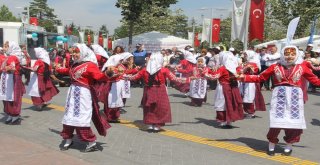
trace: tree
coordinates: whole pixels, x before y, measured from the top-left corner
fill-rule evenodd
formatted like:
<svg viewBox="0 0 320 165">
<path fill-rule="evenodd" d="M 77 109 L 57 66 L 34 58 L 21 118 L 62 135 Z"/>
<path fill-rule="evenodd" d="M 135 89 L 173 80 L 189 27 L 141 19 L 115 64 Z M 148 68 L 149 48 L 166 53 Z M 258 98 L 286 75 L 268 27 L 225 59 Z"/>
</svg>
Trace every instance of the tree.
<svg viewBox="0 0 320 165">
<path fill-rule="evenodd" d="M 222 20 L 221 19 L 220 28 L 220 43 L 221 43 L 226 46 L 230 47 L 231 35 L 231 26 L 232 20 L 230 17 Z"/>
<path fill-rule="evenodd" d="M 57 16 L 54 13 L 54 9 L 50 8 L 47 4 L 47 0 L 33 0 L 33 2 L 30 2 L 30 9 L 29 7 L 30 12 L 30 16 L 37 16 L 38 18 L 39 26 L 41 26 L 45 28 L 47 32 L 55 32 L 57 31 L 56 27 L 57 25 L 61 25 L 61 21 L 57 20 Z"/>
<path fill-rule="evenodd" d="M 108 35 L 109 33 L 108 29 L 107 29 L 106 25 L 102 25 L 99 30 L 99 32 L 103 35 Z"/>
<path fill-rule="evenodd" d="M 141 17 L 142 13 L 147 13 L 154 12 L 153 16 L 158 18 L 167 14 L 162 11 L 169 8 L 171 4 L 175 4 L 178 0 L 117 0 L 116 4 L 115 6 L 122 9 L 121 14 L 123 16 L 123 20 L 128 22 L 129 32 L 128 30 L 129 38 L 129 50 L 131 49 L 132 43 L 132 35 L 134 34 L 135 26 L 135 22 L 140 23 L 140 21 L 145 17 Z M 158 7 L 160 9 L 155 11 L 157 11 L 158 12 L 153 11 L 154 7 Z"/>
<path fill-rule="evenodd" d="M 2 5 L 0 9 L 0 21 L 6 21 L 13 22 L 17 22 L 19 21 L 12 13 L 7 6 L 3 5 Z"/>
<path fill-rule="evenodd" d="M 284 26 L 287 26 L 292 19 L 300 16 L 300 19 L 299 24 L 296 31 L 296 36 L 298 37 L 302 37 L 306 35 L 306 31 L 307 27 L 311 24 L 310 21 L 312 21 L 315 16 L 319 16 L 317 14 L 320 9 L 320 1 L 316 0 L 267 0 L 270 5 L 271 15 L 271 19 L 274 18 L 281 21 Z"/>
</svg>

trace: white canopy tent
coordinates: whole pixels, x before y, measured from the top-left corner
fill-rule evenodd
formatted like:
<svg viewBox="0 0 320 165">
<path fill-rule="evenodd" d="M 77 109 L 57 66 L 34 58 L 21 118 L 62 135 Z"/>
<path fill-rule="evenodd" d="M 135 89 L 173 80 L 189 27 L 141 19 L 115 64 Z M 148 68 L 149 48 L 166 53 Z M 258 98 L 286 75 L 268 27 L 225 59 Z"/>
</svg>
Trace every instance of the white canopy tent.
<svg viewBox="0 0 320 165">
<path fill-rule="evenodd" d="M 276 45 L 278 48 L 278 50 L 282 50 L 280 49 L 285 46 L 286 38 L 279 40 L 275 40 L 259 44 L 254 47 L 256 48 L 260 48 L 265 46 L 266 48 L 269 45 Z M 305 37 L 297 39 L 291 41 L 291 45 L 294 45 L 299 47 L 300 48 L 305 49 L 308 43 L 309 37 L 310 36 L 306 37 Z M 320 43 L 320 35 L 314 35 L 313 37 L 314 43 L 317 43 L 318 46 Z"/>
<path fill-rule="evenodd" d="M 144 45 L 144 49 L 148 51 L 159 51 L 162 49 L 171 49 L 172 47 L 176 47 L 179 49 L 181 49 L 188 45 L 192 45 L 192 41 L 177 37 L 161 33 L 156 31 L 151 31 L 153 32 L 149 32 L 133 36 L 132 40 L 132 44 L 133 48 L 137 43 L 142 44 Z M 123 46 L 127 51 L 128 47 L 129 39 L 128 37 L 120 39 L 114 41 L 113 45 L 116 46 Z"/>
</svg>

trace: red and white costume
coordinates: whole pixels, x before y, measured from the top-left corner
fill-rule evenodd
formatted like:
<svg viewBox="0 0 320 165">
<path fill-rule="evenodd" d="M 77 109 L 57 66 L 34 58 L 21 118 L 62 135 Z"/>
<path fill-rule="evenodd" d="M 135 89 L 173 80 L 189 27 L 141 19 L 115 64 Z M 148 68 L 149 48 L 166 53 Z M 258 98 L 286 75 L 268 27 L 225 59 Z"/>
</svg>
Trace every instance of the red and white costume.
<svg viewBox="0 0 320 165">
<path fill-rule="evenodd" d="M 215 92 L 214 105 L 214 109 L 217 113 L 216 117 L 217 121 L 221 123 L 221 126 L 224 126 L 226 124 L 230 125 L 232 122 L 243 119 L 243 115 L 242 100 L 238 86 L 238 84 L 235 78 L 237 63 L 237 58 L 230 52 L 220 52 L 219 56 L 221 67 L 217 71 L 213 72 L 209 72 L 209 74 L 206 74 L 206 78 L 211 79 L 209 80 L 214 80 L 218 79 L 219 83 L 218 84 Z"/>
<path fill-rule="evenodd" d="M 263 96 L 261 92 L 260 85 L 260 83 L 250 83 L 240 82 L 239 85 L 240 92 L 243 99 L 243 107 L 245 112 L 250 115 L 254 115 L 256 109 L 257 110 L 265 111 L 266 109 Z M 251 50 L 246 50 L 248 51 L 245 51 L 247 58 L 247 62 L 243 63 L 237 68 L 238 72 L 242 73 L 246 75 L 257 75 L 259 72 L 260 63 L 258 57 L 258 56 L 255 52 Z"/>
<path fill-rule="evenodd" d="M 196 59 L 191 52 L 183 50 L 182 52 L 183 52 L 185 59 L 181 60 L 178 66 L 177 67 L 177 72 L 181 73 L 183 78 L 188 78 L 193 75 L 193 69 L 196 65 L 197 60 Z M 185 93 L 189 92 L 190 88 L 190 84 L 188 83 L 184 83 L 186 84 L 180 84 L 179 86 L 175 86 L 177 87 L 175 88 L 181 92 Z"/>
<path fill-rule="evenodd" d="M 108 54 L 104 49 L 104 48 L 99 45 L 91 45 L 91 48 L 92 46 L 94 52 L 96 55 L 97 60 L 100 71 L 101 70 L 103 66 L 107 61 L 109 59 L 109 55 Z"/>
<path fill-rule="evenodd" d="M 80 52 L 80 60 L 76 61 L 71 68 L 56 68 L 57 72 L 61 74 L 69 74 L 71 79 L 71 85 L 68 92 L 67 97 L 65 108 L 65 113 L 62 121 L 63 129 L 60 135 L 65 139 L 72 139 L 74 129 L 76 129 L 77 133 L 82 141 L 93 142 L 97 140 L 90 127 L 90 122 L 92 120 L 99 134 L 105 137 L 107 132 L 106 130 L 111 127 L 104 118 L 100 116 L 97 95 L 92 85 L 96 80 L 107 81 L 107 77 L 100 71 L 97 65 L 94 54 L 91 53 L 89 48 L 84 44 L 78 44 L 76 45 Z"/>
<path fill-rule="evenodd" d="M 53 97 L 59 93 L 59 91 L 52 82 L 50 78 L 50 69 L 51 71 L 49 55 L 47 51 L 42 48 L 35 48 L 35 55 L 38 59 L 31 70 L 35 71 L 34 72 L 31 77 L 27 90 L 27 94 L 31 96 L 34 105 L 38 106 L 42 106 L 45 103 L 51 100 L 52 98 Z"/>
<path fill-rule="evenodd" d="M 169 71 L 169 69 L 162 67 L 163 63 L 163 56 L 160 54 L 152 54 L 147 64 L 146 68 L 141 70 L 135 75 L 129 78 L 129 80 L 135 80 L 144 79 L 145 84 L 142 101 L 143 111 L 143 119 L 144 123 L 149 125 L 153 125 L 158 128 L 165 125 L 165 123 L 168 123 L 172 121 L 171 116 L 171 109 L 168 96 L 167 91 L 165 84 L 167 77 L 171 81 L 181 83 L 181 80 L 175 77 L 175 75 Z"/>
<path fill-rule="evenodd" d="M 21 113 L 22 97 L 25 92 L 25 87 L 24 87 L 20 73 L 20 61 L 23 57 L 22 58 L 23 55 L 19 46 L 14 42 L 9 42 L 9 48 L 7 51 L 8 54 L 10 54 L 3 62 L 1 68 L 1 73 L 2 71 L 0 82 L 1 86 L 0 93 L 0 100 L 3 100 L 4 106 L 4 111 L 8 116 L 8 117 L 7 121 L 11 121 L 12 117 L 19 117 L 20 113 Z M 6 67 L 10 67 L 10 71 L 6 71 Z"/>
<path fill-rule="evenodd" d="M 299 64 L 296 60 L 292 67 L 286 67 L 289 66 L 284 59 L 284 50 L 288 48 L 295 48 L 298 57 L 298 49 L 294 46 L 286 46 L 283 50 L 280 63 L 272 65 L 259 75 L 245 75 L 243 82 L 262 82 L 267 80 L 270 76 L 274 76 L 274 81 L 275 87 L 272 93 L 272 98 L 270 103 L 271 107 L 270 111 L 270 128 L 267 136 L 268 140 L 272 143 L 278 143 L 278 139 L 277 137 L 281 129 L 285 130 L 286 135 L 284 139 L 287 143 L 299 142 L 302 129 L 306 129 L 306 125 L 304 115 L 304 108 L 303 93 L 301 88 L 302 78 L 305 78 L 311 83 L 318 86 L 320 85 L 320 81 L 317 76 L 313 74 L 311 70 L 305 65 Z"/>
</svg>

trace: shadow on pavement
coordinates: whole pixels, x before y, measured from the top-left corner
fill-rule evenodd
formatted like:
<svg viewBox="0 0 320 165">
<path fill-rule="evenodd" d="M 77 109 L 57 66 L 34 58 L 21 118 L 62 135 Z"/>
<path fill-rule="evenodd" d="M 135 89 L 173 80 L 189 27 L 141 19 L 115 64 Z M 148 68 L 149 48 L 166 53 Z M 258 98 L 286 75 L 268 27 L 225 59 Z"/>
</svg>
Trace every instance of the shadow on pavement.
<svg viewBox="0 0 320 165">
<path fill-rule="evenodd" d="M 214 120 L 210 120 L 202 118 L 194 118 L 198 121 L 194 122 L 181 122 L 179 123 L 194 124 L 205 124 L 209 126 L 213 126 L 215 128 L 221 128 L 218 122 Z M 238 127 L 237 127 L 233 125 L 232 128 L 240 128 Z"/>
<path fill-rule="evenodd" d="M 183 94 L 170 94 L 169 96 L 183 98 L 187 98 L 187 96 Z"/>
<path fill-rule="evenodd" d="M 312 119 L 311 124 L 315 126 L 320 126 L 320 120 L 316 119 Z"/>
</svg>

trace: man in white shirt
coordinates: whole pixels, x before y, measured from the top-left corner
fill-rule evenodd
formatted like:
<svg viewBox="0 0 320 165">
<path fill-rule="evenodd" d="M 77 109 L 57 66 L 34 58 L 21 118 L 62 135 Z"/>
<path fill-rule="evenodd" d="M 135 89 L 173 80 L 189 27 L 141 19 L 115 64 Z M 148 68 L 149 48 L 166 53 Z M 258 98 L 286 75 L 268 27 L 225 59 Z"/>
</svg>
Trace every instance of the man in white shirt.
<svg viewBox="0 0 320 165">
<path fill-rule="evenodd" d="M 270 48 L 270 54 L 266 54 L 263 56 L 263 60 L 267 63 L 265 63 L 266 67 L 268 67 L 279 62 L 281 54 L 277 52 L 277 48 L 278 47 L 274 46 Z M 266 90 L 270 90 L 270 80 L 271 82 L 271 89 L 275 88 L 274 87 L 273 81 L 273 77 L 271 75 L 270 78 L 265 82 L 265 86 Z"/>
</svg>

